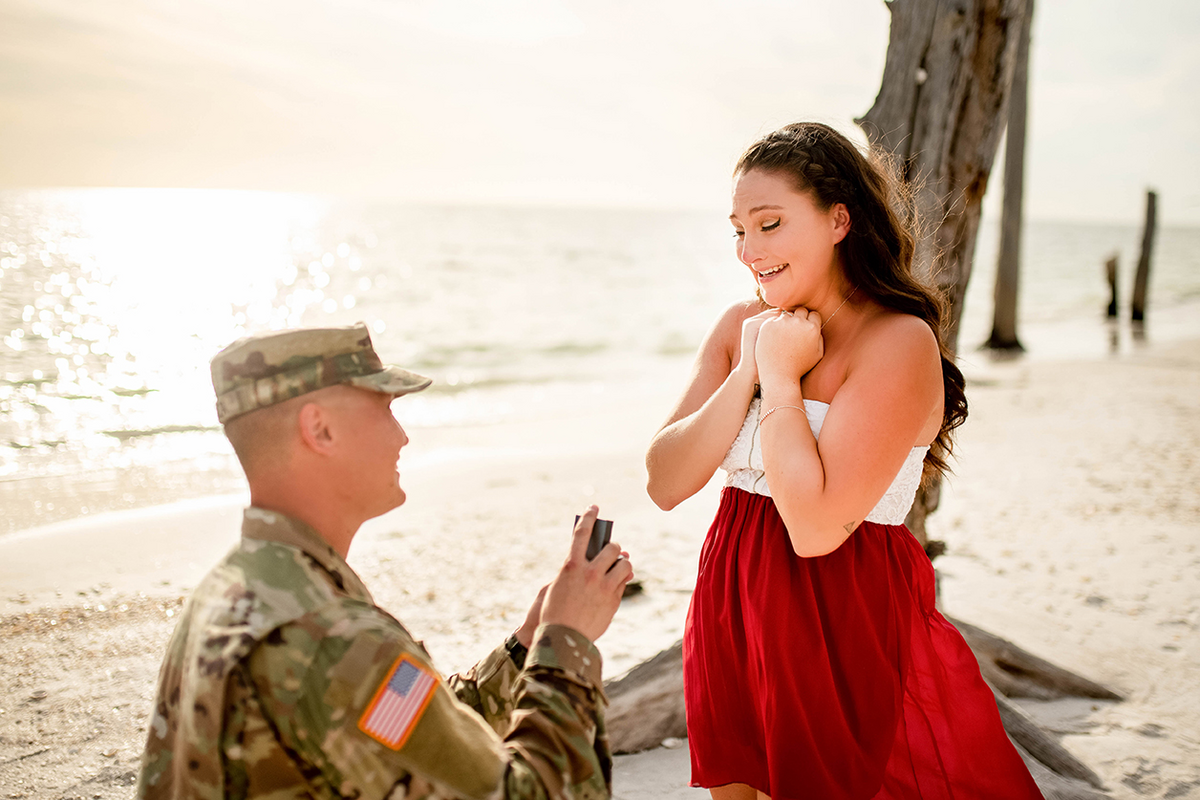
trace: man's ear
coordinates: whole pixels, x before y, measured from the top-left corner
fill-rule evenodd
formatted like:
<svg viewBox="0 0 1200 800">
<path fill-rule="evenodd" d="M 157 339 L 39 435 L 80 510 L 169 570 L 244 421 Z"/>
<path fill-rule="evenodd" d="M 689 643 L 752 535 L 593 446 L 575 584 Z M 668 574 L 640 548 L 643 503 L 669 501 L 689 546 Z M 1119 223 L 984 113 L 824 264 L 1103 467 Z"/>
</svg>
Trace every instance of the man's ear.
<svg viewBox="0 0 1200 800">
<path fill-rule="evenodd" d="M 332 418 L 329 410 L 314 402 L 310 402 L 303 405 L 298 414 L 298 422 L 301 441 L 310 450 L 318 454 L 327 454 L 331 451 L 333 443 L 333 433 L 331 428 Z"/>
<path fill-rule="evenodd" d="M 831 208 L 834 234 L 834 244 L 840 243 L 850 231 L 851 223 L 850 215 L 845 204 L 841 203 L 837 203 Z"/>
</svg>

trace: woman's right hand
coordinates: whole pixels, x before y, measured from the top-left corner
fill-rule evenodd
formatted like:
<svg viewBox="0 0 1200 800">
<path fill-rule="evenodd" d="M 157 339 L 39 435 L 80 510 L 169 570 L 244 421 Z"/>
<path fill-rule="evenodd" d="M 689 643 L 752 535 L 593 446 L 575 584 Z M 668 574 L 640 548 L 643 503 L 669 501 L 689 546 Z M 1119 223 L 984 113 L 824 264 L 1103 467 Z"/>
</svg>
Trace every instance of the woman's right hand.
<svg viewBox="0 0 1200 800">
<path fill-rule="evenodd" d="M 780 314 L 761 330 L 756 340 L 757 351 L 755 357 L 760 385 L 778 387 L 791 383 L 798 384 L 802 376 L 808 372 L 824 357 L 824 345 L 822 332 L 822 318 L 818 312 L 799 307 L 793 312 Z"/>
<path fill-rule="evenodd" d="M 784 312 L 773 308 L 747 318 L 742 322 L 739 362 L 734 368 L 734 372 L 746 375 L 750 382 L 755 384 L 759 383 L 757 363 L 755 352 L 759 332 L 764 322 L 777 317 Z"/>
</svg>

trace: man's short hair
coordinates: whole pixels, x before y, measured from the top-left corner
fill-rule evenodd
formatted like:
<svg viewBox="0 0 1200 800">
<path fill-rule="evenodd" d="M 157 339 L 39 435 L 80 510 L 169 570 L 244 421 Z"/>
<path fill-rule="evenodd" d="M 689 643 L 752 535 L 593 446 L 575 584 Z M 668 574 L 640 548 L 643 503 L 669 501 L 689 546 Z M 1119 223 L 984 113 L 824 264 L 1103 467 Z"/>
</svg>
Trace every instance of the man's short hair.
<svg viewBox="0 0 1200 800">
<path fill-rule="evenodd" d="M 304 402 L 297 397 L 290 400 L 259 409 L 254 412 L 237 416 L 224 424 L 224 431 L 248 479 L 264 470 L 281 468 L 285 466 L 293 439 L 297 435 L 299 411 Z"/>
</svg>

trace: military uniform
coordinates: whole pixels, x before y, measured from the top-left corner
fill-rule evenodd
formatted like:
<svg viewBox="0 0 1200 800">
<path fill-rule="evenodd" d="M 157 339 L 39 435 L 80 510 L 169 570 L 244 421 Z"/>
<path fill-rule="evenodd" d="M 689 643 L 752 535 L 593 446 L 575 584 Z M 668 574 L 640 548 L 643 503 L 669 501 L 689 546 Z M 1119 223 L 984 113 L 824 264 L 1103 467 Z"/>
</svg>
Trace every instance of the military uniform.
<svg viewBox="0 0 1200 800">
<path fill-rule="evenodd" d="M 359 577 L 317 531 L 280 513 L 252 507 L 246 511 L 241 542 L 199 583 L 173 633 L 161 672 L 138 783 L 138 798 L 173 800 L 321 798 L 601 798 L 610 795 L 611 761 L 602 715 L 601 657 L 593 644 L 575 630 L 558 625 L 541 625 L 528 652 L 512 638 L 464 675 L 442 679 L 433 667 L 428 653 L 397 620 L 376 606 Z M 426 377 L 379 362 L 364 324 L 349 327 L 290 331 L 246 338 L 231 345 L 212 359 L 212 377 L 222 424 L 322 388 L 345 384 L 396 397 L 430 385 Z"/>
<path fill-rule="evenodd" d="M 508 798 L 608 797 L 612 765 L 602 721 L 601 656 L 587 638 L 564 626 L 541 626 L 527 656 L 509 641 L 465 674 L 442 681 L 423 646 L 395 619 L 376 606 L 358 576 L 316 532 L 299 521 L 252 507 L 246 511 L 241 542 L 197 586 L 173 635 L 162 669 L 138 786 L 138 798 L 323 798 L 364 797 Z M 393 685 L 414 678 L 395 706 L 408 701 L 410 718 L 389 725 L 371 721 L 396 692 Z"/>
</svg>

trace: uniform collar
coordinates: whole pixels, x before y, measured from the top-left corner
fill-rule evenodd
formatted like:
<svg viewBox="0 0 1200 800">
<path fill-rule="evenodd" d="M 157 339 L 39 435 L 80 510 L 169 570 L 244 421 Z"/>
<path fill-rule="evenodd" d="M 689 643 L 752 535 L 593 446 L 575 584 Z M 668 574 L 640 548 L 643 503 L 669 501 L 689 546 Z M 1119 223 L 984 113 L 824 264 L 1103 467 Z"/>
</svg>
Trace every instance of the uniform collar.
<svg viewBox="0 0 1200 800">
<path fill-rule="evenodd" d="M 242 533 L 243 538 L 274 542 L 298 549 L 307 555 L 329 574 L 338 587 L 352 597 L 374 603 L 370 593 L 354 571 L 317 531 L 305 523 L 277 512 L 251 506 L 244 510 Z"/>
</svg>

